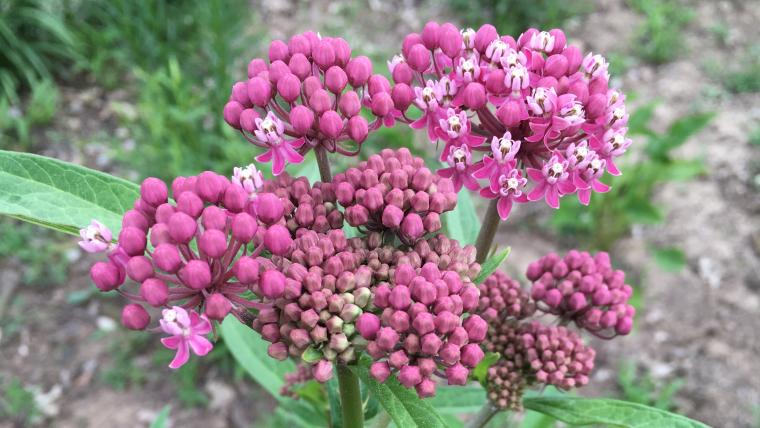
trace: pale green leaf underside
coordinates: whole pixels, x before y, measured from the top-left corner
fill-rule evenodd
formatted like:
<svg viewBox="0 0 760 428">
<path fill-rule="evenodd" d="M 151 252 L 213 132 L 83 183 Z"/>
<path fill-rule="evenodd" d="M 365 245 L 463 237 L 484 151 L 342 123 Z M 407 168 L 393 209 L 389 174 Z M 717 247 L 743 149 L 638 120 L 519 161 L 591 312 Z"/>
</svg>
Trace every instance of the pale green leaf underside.
<svg viewBox="0 0 760 428">
<path fill-rule="evenodd" d="M 452 211 L 445 213 L 441 216 L 444 226 L 444 231 L 447 236 L 460 242 L 462 246 L 467 245 L 474 245 L 480 229 L 480 222 L 470 193 L 465 188 L 458 193 L 457 207 Z"/>
<path fill-rule="evenodd" d="M 524 398 L 523 403 L 525 408 L 549 415 L 560 421 L 576 426 L 597 425 L 632 428 L 709 428 L 704 424 L 677 414 L 635 403 L 609 399 L 590 399 L 574 397 L 538 397 L 536 398 Z"/>
<path fill-rule="evenodd" d="M 135 183 L 97 171 L 58 160 L 32 154 L 6 151 L 0 151 L 0 213 L 9 216 L 67 233 L 74 233 L 94 219 L 101 221 L 116 234 L 120 228 L 121 218 L 139 196 L 139 188 Z"/>
</svg>

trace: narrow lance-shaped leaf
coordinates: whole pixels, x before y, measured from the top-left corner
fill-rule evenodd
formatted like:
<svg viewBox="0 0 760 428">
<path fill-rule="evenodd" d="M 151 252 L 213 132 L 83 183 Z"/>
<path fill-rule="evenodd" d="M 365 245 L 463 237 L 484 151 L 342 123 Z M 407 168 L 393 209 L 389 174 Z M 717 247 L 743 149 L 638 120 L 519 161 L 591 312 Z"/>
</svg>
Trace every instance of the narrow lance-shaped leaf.
<svg viewBox="0 0 760 428">
<path fill-rule="evenodd" d="M 572 397 L 537 397 L 523 399 L 524 407 L 553 417 L 558 420 L 575 426 L 598 425 L 631 428 L 709 428 L 705 424 L 680 415 L 644 405 L 617 400 L 607 399 L 591 399 Z"/>
<path fill-rule="evenodd" d="M 480 284 L 484 282 L 493 272 L 497 270 L 500 265 L 507 259 L 511 251 L 511 247 L 507 247 L 507 248 L 495 254 L 484 262 L 481 267 L 481 271 L 475 280 L 475 284 Z"/>
<path fill-rule="evenodd" d="M 463 190 L 458 193 L 457 206 L 453 211 L 445 213 L 441 216 L 444 226 L 446 235 L 450 238 L 455 239 L 463 245 L 474 245 L 480 229 L 480 222 L 471 197 L 468 191 Z"/>
<path fill-rule="evenodd" d="M 58 160 L 32 154 L 6 151 L 0 151 L 0 213 L 62 232 L 75 234 L 77 230 L 89 224 L 92 219 L 97 219 L 106 225 L 116 234 L 120 229 L 121 218 L 139 196 L 139 186 L 126 180 L 80 166 Z"/>
</svg>

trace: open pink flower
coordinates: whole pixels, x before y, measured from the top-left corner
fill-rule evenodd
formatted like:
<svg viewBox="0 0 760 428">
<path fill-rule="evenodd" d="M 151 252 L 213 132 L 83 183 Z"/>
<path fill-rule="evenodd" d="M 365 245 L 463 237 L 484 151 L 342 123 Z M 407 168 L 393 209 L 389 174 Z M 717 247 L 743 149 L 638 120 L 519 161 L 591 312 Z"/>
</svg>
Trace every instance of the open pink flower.
<svg viewBox="0 0 760 428">
<path fill-rule="evenodd" d="M 438 137 L 444 140 L 446 143 L 441 155 L 441 160 L 446 160 L 453 146 L 465 144 L 471 147 L 476 147 L 483 143 L 484 138 L 471 134 L 471 129 L 469 119 L 464 111 L 458 111 L 450 107 L 446 113 L 445 117 L 439 120 Z"/>
<path fill-rule="evenodd" d="M 604 173 L 606 164 L 605 160 L 599 158 L 596 153 L 590 151 L 590 155 L 587 157 L 588 161 L 583 169 L 574 171 L 573 174 L 573 183 L 578 189 L 578 199 L 584 205 L 589 205 L 592 190 L 600 193 L 604 193 L 610 190 L 609 186 L 599 181 L 599 180 Z"/>
<path fill-rule="evenodd" d="M 555 153 L 544 165 L 542 169 L 528 168 L 527 172 L 530 179 L 536 182 L 536 186 L 528 195 L 529 201 L 536 201 L 545 198 L 547 204 L 555 209 L 559 207 L 559 197 L 565 194 L 571 193 L 575 191 L 575 187 L 570 179 L 570 175 L 568 171 L 568 162 L 559 153 Z"/>
<path fill-rule="evenodd" d="M 498 176 L 514 167 L 514 161 L 521 147 L 521 140 L 512 140 L 511 134 L 508 130 L 501 138 L 493 137 L 491 143 L 491 148 L 492 156 L 485 156 L 482 161 L 482 166 L 472 175 L 477 179 L 491 179 Z"/>
<path fill-rule="evenodd" d="M 209 353 L 213 348 L 212 343 L 205 337 L 211 330 L 211 325 L 208 319 L 205 315 L 199 315 L 194 311 L 187 312 L 186 310 L 178 306 L 174 306 L 170 309 L 165 309 L 161 312 L 163 317 L 160 321 L 161 329 L 170 336 L 161 339 L 162 344 L 168 348 L 177 351 L 174 358 L 169 365 L 170 368 L 175 369 L 179 368 L 188 361 L 190 354 L 190 350 L 198 356 L 203 356 Z"/>
<path fill-rule="evenodd" d="M 284 124 L 271 110 L 264 119 L 258 118 L 255 121 L 257 129 L 253 132 L 257 138 L 268 145 L 269 150 L 255 158 L 260 162 L 266 162 L 273 161 L 273 174 L 278 175 L 283 172 L 286 163 L 301 163 L 305 158 L 294 149 L 301 147 L 306 141 L 302 138 L 290 141 L 283 139 L 284 129 Z"/>
<path fill-rule="evenodd" d="M 250 164 L 245 167 L 234 167 L 233 172 L 232 183 L 240 186 L 250 195 L 260 190 L 263 186 L 263 176 L 261 172 L 257 170 L 256 166 L 254 164 Z"/>
<path fill-rule="evenodd" d="M 473 177 L 474 166 L 471 162 L 471 153 L 468 146 L 464 145 L 459 147 L 453 147 L 447 158 L 447 162 L 451 167 L 440 169 L 437 172 L 440 176 L 451 179 L 454 184 L 455 190 L 458 192 L 463 186 L 471 190 L 477 190 L 480 186 Z"/>
<path fill-rule="evenodd" d="M 489 187 L 483 188 L 480 192 L 481 196 L 490 199 L 498 198 L 497 207 L 499 215 L 502 220 L 507 220 L 510 214 L 514 202 L 521 203 L 527 202 L 528 198 L 522 190 L 527 183 L 527 179 L 523 178 L 519 169 L 513 169 L 507 173 L 491 179 Z"/>
<path fill-rule="evenodd" d="M 438 127 L 439 113 L 440 106 L 443 101 L 443 93 L 437 82 L 428 79 L 425 87 L 414 87 L 415 95 L 414 104 L 423 112 L 422 116 L 418 119 L 409 125 L 414 129 L 418 129 L 427 128 L 428 137 L 431 142 L 437 140 L 436 131 Z"/>
<path fill-rule="evenodd" d="M 112 235 L 111 231 L 104 225 L 96 220 L 92 219 L 90 225 L 80 230 L 80 235 L 82 239 L 78 244 L 84 251 L 92 253 L 102 252 L 107 250 L 111 247 Z"/>
<path fill-rule="evenodd" d="M 591 138 L 591 147 L 596 151 L 600 158 L 606 162 L 606 167 L 609 173 L 616 176 L 621 174 L 614 162 L 613 158 L 621 155 L 625 153 L 628 147 L 632 144 L 632 140 L 626 137 L 627 128 L 621 128 L 619 129 L 611 129 L 605 132 L 601 139 L 595 138 Z"/>
</svg>

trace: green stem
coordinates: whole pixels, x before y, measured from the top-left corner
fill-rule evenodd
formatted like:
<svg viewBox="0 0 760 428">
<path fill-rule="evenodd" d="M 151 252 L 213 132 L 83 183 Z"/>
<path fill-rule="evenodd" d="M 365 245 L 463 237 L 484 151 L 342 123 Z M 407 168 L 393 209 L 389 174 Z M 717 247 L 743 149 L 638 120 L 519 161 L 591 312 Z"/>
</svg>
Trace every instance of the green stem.
<svg viewBox="0 0 760 428">
<path fill-rule="evenodd" d="M 476 243 L 477 254 L 476 257 L 476 261 L 482 264 L 487 258 L 493 243 L 494 238 L 500 221 L 497 205 L 498 203 L 498 198 L 492 200 L 489 205 L 485 215 L 482 221 L 481 228 Z"/>
<path fill-rule="evenodd" d="M 466 428 L 481 428 L 485 427 L 488 423 L 496 414 L 499 410 L 489 401 L 487 401 L 475 417 L 475 418 L 467 423 Z"/>
<path fill-rule="evenodd" d="M 358 377 L 351 371 L 349 367 L 343 364 L 337 364 L 337 370 L 342 411 L 343 423 L 343 428 L 362 428 L 364 419 L 360 387 Z"/>
<path fill-rule="evenodd" d="M 315 153 L 322 183 L 328 183 L 332 181 L 332 178 L 329 161 L 327 157 L 327 151 L 320 145 L 315 148 Z"/>
</svg>

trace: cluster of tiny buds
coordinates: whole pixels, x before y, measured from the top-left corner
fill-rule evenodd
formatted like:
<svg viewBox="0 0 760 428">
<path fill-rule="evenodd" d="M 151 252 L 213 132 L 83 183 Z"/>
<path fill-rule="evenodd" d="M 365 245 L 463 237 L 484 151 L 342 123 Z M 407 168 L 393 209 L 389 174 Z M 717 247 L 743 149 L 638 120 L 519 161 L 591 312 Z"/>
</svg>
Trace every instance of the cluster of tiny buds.
<svg viewBox="0 0 760 428">
<path fill-rule="evenodd" d="M 608 64 L 602 56 L 589 53 L 584 58 L 579 47 L 567 45 L 564 33 L 556 29 L 548 32 L 529 29 L 516 39 L 507 35 L 499 35 L 495 27 L 487 24 L 477 29 L 460 29 L 449 23 L 428 22 L 420 32 L 405 36 L 400 54 L 388 63 L 395 84 L 391 91 L 395 107 L 401 112 L 397 119 L 416 129 L 426 129 L 431 143 L 444 142 L 440 158 L 449 165 L 437 171 L 440 175 L 451 178 L 457 190 L 465 186 L 489 199 L 498 199 L 499 215 L 506 220 L 514 204 L 544 199 L 548 205 L 557 209 L 561 195 L 577 194 L 581 203 L 588 204 L 592 192 L 605 192 L 609 187 L 598 181 L 606 171 L 614 175 L 620 174 L 613 159 L 623 154 L 632 142 L 626 136 L 628 115 L 625 108 L 624 95 L 609 86 Z M 534 185 L 529 192 L 527 187 L 529 181 Z M 420 113 L 407 114 L 415 109 Z"/>
<path fill-rule="evenodd" d="M 530 264 L 526 274 L 527 278 L 532 281 L 531 296 L 539 305 L 540 310 L 554 314 L 565 320 L 570 321 L 600 337 L 609 338 L 616 335 L 625 335 L 631 332 L 635 310 L 628 302 L 632 294 L 632 289 L 630 285 L 625 284 L 625 272 L 612 268 L 609 256 L 606 252 L 601 252 L 592 257 L 589 253 L 572 250 L 563 257 L 551 253 Z"/>
<path fill-rule="evenodd" d="M 257 287 L 260 267 L 258 257 L 264 249 L 274 254 L 288 254 L 292 241 L 290 233 L 281 223 L 284 208 L 279 198 L 271 194 L 261 193 L 253 200 L 239 180 L 232 180 L 208 171 L 192 177 L 177 177 L 170 188 L 174 200 L 169 200 L 169 189 L 164 182 L 156 178 L 147 178 L 140 186 L 140 197 L 123 217 L 117 244 L 110 243 L 111 232 L 100 223 L 94 222 L 82 231 L 82 248 L 89 251 L 107 251 L 109 260 L 95 263 L 91 268 L 90 277 L 101 291 L 115 290 L 134 302 L 126 306 L 122 313 L 122 322 L 127 328 L 141 330 L 148 327 L 151 318 L 144 306 L 169 307 L 176 304 L 191 311 L 188 320 L 198 315 L 195 310 L 202 311 L 203 319 L 222 320 L 229 312 L 241 317 L 256 303 L 242 296 L 247 291 Z M 140 285 L 138 293 L 129 292 L 122 286 L 128 278 Z"/>
<path fill-rule="evenodd" d="M 455 208 L 457 195 L 450 180 L 437 176 L 425 167 L 424 160 L 418 157 L 414 157 L 408 149 L 402 148 L 396 151 L 385 149 L 356 166 L 334 177 L 335 191 L 339 203 L 346 208 L 345 215 L 347 222 L 352 226 L 368 231 L 393 231 L 405 245 L 412 245 L 426 234 L 441 230 L 441 214 Z"/>
<path fill-rule="evenodd" d="M 527 291 L 523 290 L 519 282 L 513 279 L 502 271 L 496 270 L 479 285 L 480 293 L 480 299 L 478 308 L 478 312 L 484 319 L 490 323 L 497 323 L 509 318 L 520 320 L 532 316 L 535 311 L 535 304 Z"/>
<path fill-rule="evenodd" d="M 466 384 L 470 371 L 485 357 L 479 343 L 485 339 L 488 328 L 486 322 L 477 315 L 468 314 L 476 308 L 478 300 L 478 290 L 473 284 L 466 282 L 455 271 L 443 271 L 435 264 L 429 262 L 417 269 L 408 264 L 399 264 L 395 268 L 390 282 L 380 282 L 374 289 L 374 306 L 382 311 L 379 315 L 367 312 L 361 315 L 355 326 L 364 339 L 368 340 L 367 351 L 375 361 L 370 368 L 370 374 L 380 382 L 384 382 L 392 372 L 397 371 L 399 383 L 409 388 L 414 388 L 422 398 L 435 395 L 436 384 L 432 377 L 433 373 L 445 378 L 451 386 Z"/>
<path fill-rule="evenodd" d="M 248 64 L 248 79 L 234 84 L 228 102 L 224 108 L 224 119 L 228 124 L 242 133 L 250 143 L 267 150 L 256 159 L 261 162 L 272 162 L 273 174 L 280 175 L 286 163 L 301 163 L 305 153 L 313 148 L 350 156 L 358 155 L 358 149 L 350 147 L 344 143 L 349 139 L 361 145 L 369 133 L 385 124 L 392 125 L 397 114 L 390 93 L 390 83 L 384 76 L 372 73 L 372 63 L 367 56 L 352 57 L 350 45 L 343 39 L 323 37 L 313 31 L 293 36 L 287 43 L 280 40 L 273 40 L 269 46 L 268 61 L 257 57 Z M 374 120 L 370 123 L 362 114 L 362 107 L 366 107 Z"/>
<path fill-rule="evenodd" d="M 288 373 L 284 375 L 284 383 L 279 393 L 283 396 L 290 397 L 295 399 L 299 398 L 296 388 L 298 385 L 302 385 L 309 381 L 314 379 L 313 366 L 307 364 L 299 363 L 296 367 L 295 371 Z"/>
<path fill-rule="evenodd" d="M 338 208 L 333 183 L 327 183 L 317 182 L 311 185 L 306 177 L 294 178 L 285 173 L 271 180 L 267 180 L 262 187 L 262 191 L 274 194 L 281 199 L 285 207 L 284 215 L 286 228 L 295 236 L 306 230 L 322 233 L 327 233 L 332 230 L 341 230 L 344 222 L 344 215 Z"/>
<path fill-rule="evenodd" d="M 269 347 L 269 356 L 281 360 L 290 356 L 314 366 L 314 378 L 322 383 L 332 377 L 332 362 L 337 361 L 345 364 L 355 361 L 358 353 L 355 347 L 356 320 L 369 304 L 372 296 L 371 290 L 372 272 L 364 263 L 366 251 L 357 251 L 350 245 L 342 230 L 333 230 L 326 234 L 304 229 L 295 240 L 291 257 L 273 257 L 271 269 L 265 271 L 260 282 L 262 289 L 266 289 L 270 306 L 261 308 L 252 326 L 266 340 L 272 343 Z"/>
</svg>

